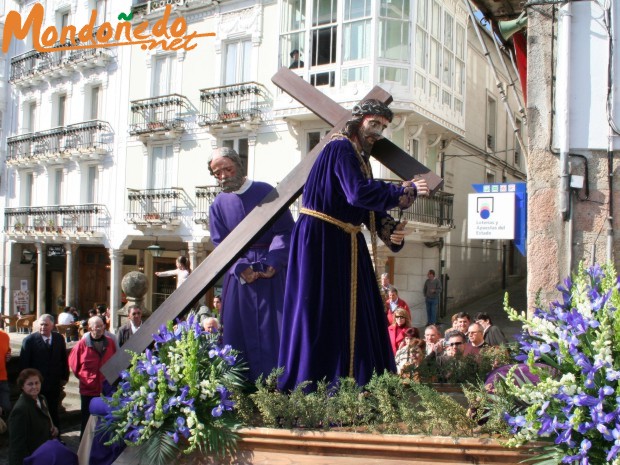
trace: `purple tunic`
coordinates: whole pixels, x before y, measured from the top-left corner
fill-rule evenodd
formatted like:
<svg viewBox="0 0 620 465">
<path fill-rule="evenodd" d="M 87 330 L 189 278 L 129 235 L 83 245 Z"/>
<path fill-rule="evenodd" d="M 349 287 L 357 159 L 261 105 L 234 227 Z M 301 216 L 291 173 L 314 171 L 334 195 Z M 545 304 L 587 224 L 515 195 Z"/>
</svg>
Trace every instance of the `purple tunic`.
<svg viewBox="0 0 620 465">
<path fill-rule="evenodd" d="M 336 382 L 338 378 L 348 376 L 350 355 L 349 339 L 351 268 L 351 236 L 335 225 L 309 215 L 301 215 L 293 230 L 285 296 L 279 365 L 286 368 L 279 382 L 280 389 L 291 389 L 305 380 Z M 369 224 L 369 211 L 375 210 L 378 236 L 394 251 L 401 249 L 389 244 L 389 236 L 398 222 L 384 212 L 398 205 L 403 188 L 379 181 L 366 179 L 352 145 L 347 139 L 330 141 L 322 151 L 312 169 L 303 192 L 303 203 L 306 208 L 324 213 L 341 221 L 356 225 Z M 379 375 L 386 369 L 395 371 L 395 363 L 388 336 L 384 307 L 364 235 L 359 232 L 356 237 L 358 252 L 357 275 L 357 306 L 354 366 L 354 376 L 359 385 L 367 384 L 375 370 Z"/>
<path fill-rule="evenodd" d="M 266 376 L 277 366 L 283 298 L 291 232 L 294 223 L 290 212 L 286 211 L 225 274 L 222 291 L 222 315 L 224 342 L 241 351 L 249 366 L 248 378 L 253 382 L 263 372 Z M 220 193 L 210 208 L 210 232 L 213 243 L 218 246 L 228 235 L 267 194 L 274 189 L 268 184 L 254 181 L 244 193 Z M 276 269 L 276 273 L 271 279 L 258 279 L 250 284 L 240 282 L 241 273 L 255 262 L 270 266 Z"/>
</svg>

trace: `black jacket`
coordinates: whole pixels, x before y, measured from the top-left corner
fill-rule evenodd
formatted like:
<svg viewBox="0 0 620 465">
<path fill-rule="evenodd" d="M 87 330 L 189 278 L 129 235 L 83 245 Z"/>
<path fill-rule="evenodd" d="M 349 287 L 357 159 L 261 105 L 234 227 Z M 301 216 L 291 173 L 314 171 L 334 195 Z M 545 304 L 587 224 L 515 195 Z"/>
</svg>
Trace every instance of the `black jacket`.
<svg viewBox="0 0 620 465">
<path fill-rule="evenodd" d="M 42 393 L 59 391 L 62 384 L 67 382 L 69 378 L 69 373 L 68 358 L 65 340 L 63 336 L 56 332 L 51 332 L 52 344 L 49 348 L 40 333 L 32 333 L 23 340 L 20 355 L 20 359 L 21 369 L 30 368 L 34 368 L 40 371 L 43 377 L 43 381 L 41 391 Z"/>
</svg>

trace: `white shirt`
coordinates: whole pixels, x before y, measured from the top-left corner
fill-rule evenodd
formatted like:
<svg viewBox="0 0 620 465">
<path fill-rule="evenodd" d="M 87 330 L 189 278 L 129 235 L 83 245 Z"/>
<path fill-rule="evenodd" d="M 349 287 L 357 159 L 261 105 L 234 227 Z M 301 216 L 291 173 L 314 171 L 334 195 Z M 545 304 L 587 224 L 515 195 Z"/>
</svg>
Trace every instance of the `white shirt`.
<svg viewBox="0 0 620 465">
<path fill-rule="evenodd" d="M 72 314 L 66 312 L 62 312 L 58 317 L 58 324 L 65 325 L 70 324 L 74 322 L 74 318 Z"/>
</svg>

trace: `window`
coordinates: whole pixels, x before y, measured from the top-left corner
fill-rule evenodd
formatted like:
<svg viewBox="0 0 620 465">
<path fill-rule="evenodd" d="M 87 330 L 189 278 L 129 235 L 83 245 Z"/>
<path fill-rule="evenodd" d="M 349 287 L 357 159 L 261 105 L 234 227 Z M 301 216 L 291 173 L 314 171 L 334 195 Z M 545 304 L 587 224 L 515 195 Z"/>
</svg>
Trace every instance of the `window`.
<svg viewBox="0 0 620 465">
<path fill-rule="evenodd" d="M 493 97 L 489 96 L 487 98 L 487 118 L 486 126 L 487 130 L 486 135 L 486 147 L 491 150 L 495 150 L 496 146 L 496 122 L 497 116 L 496 101 Z"/>
<path fill-rule="evenodd" d="M 311 67 L 318 67 L 330 65 L 336 63 L 337 46 L 337 33 L 338 29 L 337 16 L 338 0 L 312 0 L 312 20 L 310 36 Z M 334 86 L 335 72 L 331 70 L 321 71 L 322 72 L 311 73 L 310 78 L 311 83 L 316 86 Z"/>
<path fill-rule="evenodd" d="M 51 175 L 51 193 L 50 197 L 52 201 L 52 205 L 62 205 L 62 194 L 64 178 L 64 174 L 62 169 L 56 169 L 50 173 Z"/>
<path fill-rule="evenodd" d="M 485 183 L 488 184 L 494 184 L 495 182 L 495 172 L 489 169 L 487 169 L 486 172 L 486 176 Z"/>
<path fill-rule="evenodd" d="M 380 6 L 379 31 L 379 57 L 396 60 L 402 63 L 408 63 L 410 59 L 409 21 L 410 11 L 410 0 L 381 0 Z"/>
<path fill-rule="evenodd" d="M 99 119 L 99 115 L 101 98 L 102 93 L 101 90 L 101 86 L 97 85 L 90 88 L 90 97 L 88 102 L 89 104 L 89 108 L 87 108 L 87 119 L 91 120 L 95 120 Z"/>
<path fill-rule="evenodd" d="M 370 0 L 345 0 L 342 49 L 343 62 L 358 62 L 361 60 L 368 60 L 371 55 L 371 20 L 370 16 L 371 10 Z M 342 70 L 342 84 L 343 86 L 351 82 L 369 82 L 369 65 L 346 68 Z"/>
<path fill-rule="evenodd" d="M 24 114 L 23 125 L 24 133 L 30 133 L 35 132 L 36 128 L 36 113 L 37 106 L 36 102 L 27 102 L 24 109 Z"/>
<path fill-rule="evenodd" d="M 306 51 L 305 47 L 306 9 L 306 0 L 286 0 L 282 2 L 282 18 L 281 29 L 280 46 L 281 66 L 290 66 L 292 60 L 289 59 L 293 50 L 298 50 L 300 54 L 299 60 L 303 60 Z"/>
<path fill-rule="evenodd" d="M 32 172 L 29 172 L 24 174 L 22 178 L 23 182 L 21 189 L 22 205 L 25 206 L 32 206 L 33 200 L 34 176 Z"/>
<path fill-rule="evenodd" d="M 97 16 L 96 25 L 99 26 L 104 22 L 105 22 L 106 18 L 107 0 L 97 0 L 96 3 Z"/>
<path fill-rule="evenodd" d="M 151 165 L 150 167 L 149 188 L 154 189 L 170 188 L 173 184 L 173 179 L 172 175 L 173 171 L 173 145 L 165 145 L 163 146 L 156 146 L 152 147 L 152 152 L 150 160 Z"/>
<path fill-rule="evenodd" d="M 306 154 L 310 153 L 315 146 L 320 142 L 321 138 L 328 134 L 329 130 L 325 129 L 324 130 L 312 131 L 308 132 L 307 135 Z"/>
<path fill-rule="evenodd" d="M 228 139 L 222 141 L 222 146 L 230 148 L 235 150 L 240 157 L 243 165 L 242 173 L 244 176 L 247 175 L 248 169 L 248 160 L 249 146 L 247 138 L 239 138 L 237 139 Z"/>
<path fill-rule="evenodd" d="M 64 126 L 65 124 L 66 111 L 67 97 L 64 93 L 57 96 L 56 103 L 56 117 L 54 122 L 55 126 Z"/>
<path fill-rule="evenodd" d="M 90 204 L 97 203 L 98 199 L 98 181 L 99 179 L 97 166 L 93 165 L 87 167 L 86 174 L 86 178 L 85 203 Z"/>
<path fill-rule="evenodd" d="M 225 51 L 224 84 L 229 85 L 251 81 L 250 70 L 252 45 L 250 40 L 244 40 L 239 42 L 227 43 Z"/>
<path fill-rule="evenodd" d="M 69 25 L 69 15 L 70 15 L 69 11 L 65 10 L 66 11 L 58 11 L 56 14 L 56 25 L 57 29 L 59 32 L 65 27 Z"/>
<path fill-rule="evenodd" d="M 419 160 L 419 141 L 416 139 L 410 139 L 409 144 L 409 153 L 414 159 Z"/>
<path fill-rule="evenodd" d="M 165 55 L 159 55 L 155 57 L 153 65 L 152 84 L 151 83 L 152 95 L 154 97 L 168 95 L 172 93 L 171 91 L 172 87 L 171 84 L 173 75 L 174 61 L 174 56 L 170 53 Z"/>
</svg>

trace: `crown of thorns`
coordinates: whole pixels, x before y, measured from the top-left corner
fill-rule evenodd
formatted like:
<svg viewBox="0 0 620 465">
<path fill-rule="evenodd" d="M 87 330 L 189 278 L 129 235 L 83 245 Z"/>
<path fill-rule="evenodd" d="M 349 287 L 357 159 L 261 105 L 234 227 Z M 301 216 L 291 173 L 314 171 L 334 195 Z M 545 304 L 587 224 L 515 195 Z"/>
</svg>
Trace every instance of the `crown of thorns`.
<svg viewBox="0 0 620 465">
<path fill-rule="evenodd" d="M 389 109 L 387 105 L 375 99 L 368 99 L 354 106 L 352 110 L 352 117 L 362 117 L 368 115 L 376 115 L 384 117 L 391 122 L 393 118 L 393 112 Z"/>
</svg>

